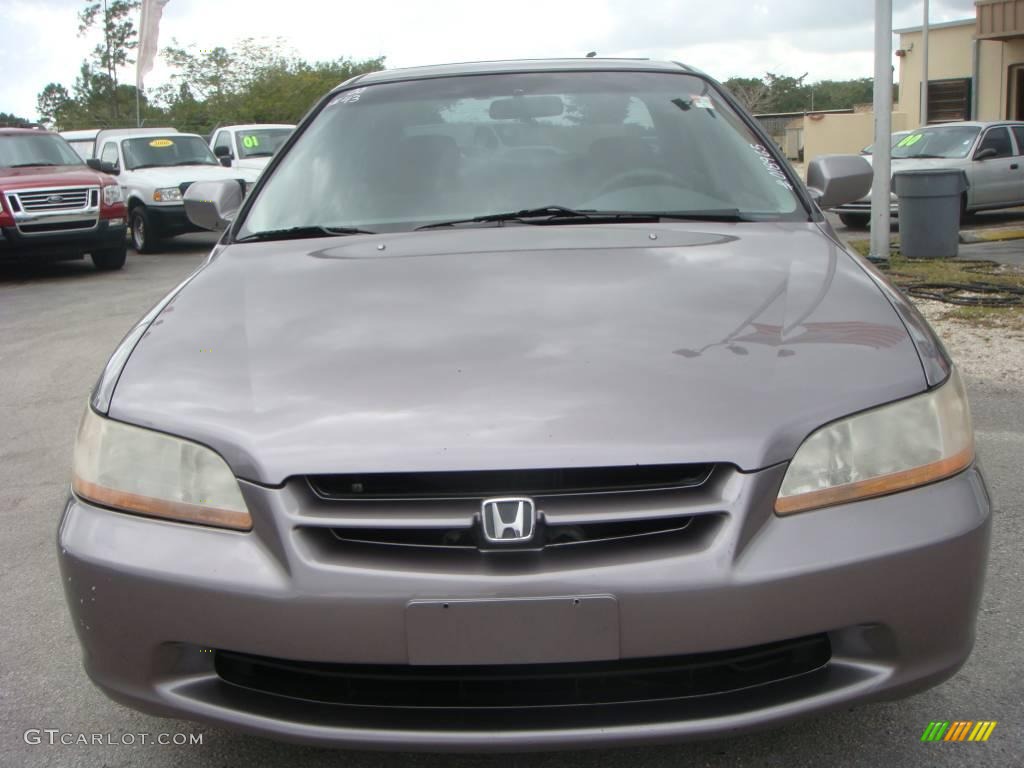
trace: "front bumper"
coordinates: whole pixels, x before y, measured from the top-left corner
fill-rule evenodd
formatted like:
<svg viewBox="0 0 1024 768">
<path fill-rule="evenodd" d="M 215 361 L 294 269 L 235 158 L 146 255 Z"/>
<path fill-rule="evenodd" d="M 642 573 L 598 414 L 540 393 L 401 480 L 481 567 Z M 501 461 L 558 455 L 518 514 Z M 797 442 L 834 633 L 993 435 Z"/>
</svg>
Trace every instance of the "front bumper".
<svg viewBox="0 0 1024 768">
<path fill-rule="evenodd" d="M 845 204 L 832 209 L 834 213 L 851 215 L 850 214 L 870 216 L 872 207 L 869 199 Z M 899 209 L 897 200 L 893 199 L 890 204 L 890 215 L 897 218 Z"/>
<path fill-rule="evenodd" d="M 324 514 L 293 482 L 277 490 L 240 483 L 255 522 L 252 533 L 239 533 L 140 518 L 97 508 L 73 497 L 67 504 L 57 538 L 62 581 L 90 678 L 114 700 L 156 715 L 194 719 L 301 743 L 391 750 L 512 751 L 650 743 L 732 734 L 859 702 L 898 697 L 935 685 L 957 672 L 971 651 L 987 556 L 991 520 L 988 493 L 975 467 L 948 480 L 901 494 L 785 518 L 771 513 L 784 466 L 750 474 L 735 473 L 721 487 L 720 523 L 695 540 L 642 547 L 624 554 L 571 557 L 545 561 L 547 553 L 446 560 L 415 556 L 389 560 L 367 550 L 338 551 L 309 536 L 307 526 Z M 222 652 L 302 661 L 409 666 L 408 605 L 415 599 L 533 598 L 572 595 L 614 597 L 619 617 L 618 658 L 641 659 L 711 653 L 821 635 L 831 643 L 831 659 L 816 671 L 724 694 L 602 707 L 539 707 L 481 711 L 344 706 L 276 695 L 225 682 L 214 668 Z"/>
<path fill-rule="evenodd" d="M 188 232 L 201 231 L 188 218 L 186 214 L 184 204 L 175 204 L 173 205 L 154 205 L 146 206 L 151 218 L 161 234 L 169 236 Z"/>
<path fill-rule="evenodd" d="M 0 227 L 0 260 L 23 261 L 47 261 L 80 258 L 83 254 L 97 250 L 115 248 L 125 244 L 126 228 L 125 219 L 122 217 L 115 220 L 121 223 L 114 225 L 107 219 L 100 219 L 94 227 L 90 229 L 23 234 L 15 227 Z"/>
</svg>

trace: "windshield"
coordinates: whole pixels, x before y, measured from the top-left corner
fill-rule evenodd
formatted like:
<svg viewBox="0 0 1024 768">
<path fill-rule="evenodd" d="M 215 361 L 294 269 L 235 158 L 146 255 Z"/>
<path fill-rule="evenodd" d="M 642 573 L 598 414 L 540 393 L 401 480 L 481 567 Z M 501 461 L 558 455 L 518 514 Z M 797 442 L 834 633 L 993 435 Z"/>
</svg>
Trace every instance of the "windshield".
<svg viewBox="0 0 1024 768">
<path fill-rule="evenodd" d="M 41 132 L 37 134 L 0 134 L 0 167 L 56 166 L 61 165 L 82 165 L 83 161 L 60 136 Z"/>
<path fill-rule="evenodd" d="M 293 129 L 279 128 L 238 131 L 237 136 L 238 151 L 241 158 L 260 157 L 271 157 L 278 151 L 291 133 Z"/>
<path fill-rule="evenodd" d="M 197 136 L 167 135 L 169 136 L 151 136 L 127 139 L 122 144 L 126 167 L 130 170 L 149 167 L 164 167 L 182 165 L 218 165 L 218 162 L 206 143 Z"/>
<path fill-rule="evenodd" d="M 900 141 L 911 132 L 906 131 L 903 131 L 892 134 L 891 139 L 891 148 L 895 148 Z M 861 154 L 865 155 L 869 155 L 873 154 L 874 144 L 871 144 L 861 150 Z"/>
<path fill-rule="evenodd" d="M 966 158 L 981 129 L 973 126 L 950 126 L 925 128 L 911 132 L 899 140 L 893 148 L 891 156 L 895 159 L 932 158 Z"/>
<path fill-rule="evenodd" d="M 769 220 L 806 218 L 805 212 L 775 158 L 712 87 L 703 79 L 682 73 L 571 72 L 464 76 L 374 85 L 340 92 L 315 118 L 266 183 L 239 230 L 239 237 L 303 227 L 355 228 L 398 232 L 426 224 L 549 206 L 560 206 L 585 211 L 648 212 L 732 211 L 746 217 Z"/>
</svg>

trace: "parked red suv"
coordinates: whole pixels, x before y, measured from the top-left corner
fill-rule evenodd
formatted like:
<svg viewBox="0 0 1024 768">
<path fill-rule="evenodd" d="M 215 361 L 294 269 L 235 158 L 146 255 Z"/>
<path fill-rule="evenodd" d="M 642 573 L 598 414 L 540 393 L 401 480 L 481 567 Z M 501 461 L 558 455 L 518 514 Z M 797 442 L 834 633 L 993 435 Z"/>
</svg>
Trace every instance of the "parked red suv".
<svg viewBox="0 0 1024 768">
<path fill-rule="evenodd" d="M 115 178 L 89 168 L 61 136 L 43 129 L 0 128 L 0 260 L 35 262 L 82 258 L 87 252 L 99 270 L 116 270 L 124 266 L 126 254 L 126 211 L 121 190 Z"/>
</svg>

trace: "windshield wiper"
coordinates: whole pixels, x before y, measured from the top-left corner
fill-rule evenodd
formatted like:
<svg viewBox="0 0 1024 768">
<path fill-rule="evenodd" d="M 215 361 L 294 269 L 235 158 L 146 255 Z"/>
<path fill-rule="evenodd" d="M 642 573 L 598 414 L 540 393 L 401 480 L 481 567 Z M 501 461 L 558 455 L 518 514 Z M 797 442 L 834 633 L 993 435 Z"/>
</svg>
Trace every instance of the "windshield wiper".
<svg viewBox="0 0 1024 768">
<path fill-rule="evenodd" d="M 208 161 L 196 160 L 188 160 L 184 161 L 173 163 L 165 167 L 174 167 L 190 165 L 219 165 L 219 163 L 213 163 Z"/>
<path fill-rule="evenodd" d="M 592 218 L 592 212 L 580 211 L 561 206 L 553 205 L 510 212 L 483 215 L 470 218 L 438 222 L 420 226 L 415 229 L 422 230 L 454 226 L 461 224 L 484 223 L 498 223 L 508 221 L 522 221 L 526 223 L 540 223 L 549 222 L 555 219 L 561 220 L 568 219 L 581 219 L 588 220 Z"/>
<path fill-rule="evenodd" d="M 417 230 L 450 227 L 462 224 L 485 223 L 497 223 L 513 221 L 536 225 L 573 222 L 582 223 L 635 222 L 658 222 L 664 220 L 682 220 L 728 222 L 749 221 L 738 209 L 722 209 L 699 211 L 611 211 L 591 209 L 578 210 L 560 206 L 545 206 L 545 207 L 502 213 L 484 215 L 471 218 L 439 222 L 420 226 Z"/>
<path fill-rule="evenodd" d="M 240 238 L 235 242 L 243 242 L 280 240 L 365 234 L 377 234 L 374 232 L 352 227 L 326 227 L 315 225 L 301 226 L 258 232 Z"/>
<path fill-rule="evenodd" d="M 53 167 L 58 165 L 57 163 L 47 162 L 31 162 L 27 163 L 23 163 L 13 164 L 5 167 L 13 168 L 30 167 Z"/>
</svg>

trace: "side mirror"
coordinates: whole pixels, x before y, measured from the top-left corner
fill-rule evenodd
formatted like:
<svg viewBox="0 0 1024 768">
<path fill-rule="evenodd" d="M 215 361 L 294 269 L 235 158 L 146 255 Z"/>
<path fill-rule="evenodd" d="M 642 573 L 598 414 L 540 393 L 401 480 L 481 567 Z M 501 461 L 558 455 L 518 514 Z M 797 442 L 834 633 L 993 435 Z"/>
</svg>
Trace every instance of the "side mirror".
<svg viewBox="0 0 1024 768">
<path fill-rule="evenodd" d="M 88 158 L 86 163 L 91 169 L 112 175 L 119 175 L 120 171 L 118 167 L 108 161 L 102 161 L 96 158 Z"/>
<path fill-rule="evenodd" d="M 236 180 L 219 180 L 193 183 L 185 192 L 184 201 L 186 216 L 195 225 L 203 229 L 218 231 L 226 229 L 239 210 L 243 201 L 243 190 Z"/>
<path fill-rule="evenodd" d="M 222 166 L 227 167 L 231 167 L 231 163 L 233 159 L 233 155 L 230 148 L 221 144 L 213 149 L 215 155 L 219 160 Z"/>
<path fill-rule="evenodd" d="M 998 156 L 998 151 L 992 147 L 981 149 L 975 154 L 974 159 L 977 161 L 981 161 Z"/>
<path fill-rule="evenodd" d="M 873 168 L 862 155 L 824 155 L 816 158 L 809 164 L 807 171 L 807 186 L 812 198 L 823 210 L 863 199 L 871 190 L 873 179 Z"/>
</svg>

